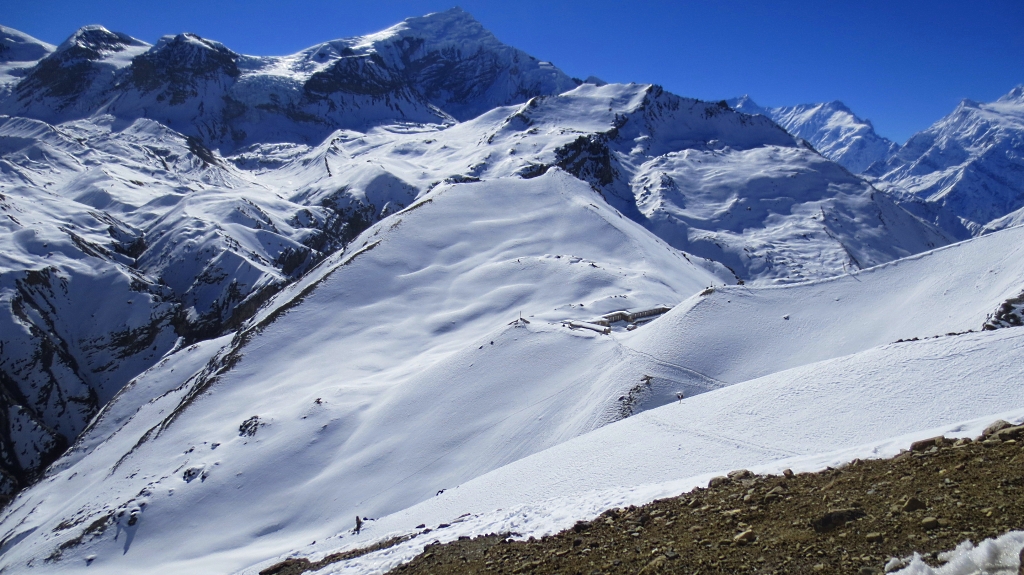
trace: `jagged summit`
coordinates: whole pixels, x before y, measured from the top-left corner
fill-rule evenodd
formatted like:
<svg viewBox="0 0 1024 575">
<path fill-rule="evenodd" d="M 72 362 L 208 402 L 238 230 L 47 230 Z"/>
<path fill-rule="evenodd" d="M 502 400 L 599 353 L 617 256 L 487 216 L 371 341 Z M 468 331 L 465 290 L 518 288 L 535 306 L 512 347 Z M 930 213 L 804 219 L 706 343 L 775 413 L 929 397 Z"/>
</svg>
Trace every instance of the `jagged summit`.
<svg viewBox="0 0 1024 575">
<path fill-rule="evenodd" d="M 471 15 L 459 7 L 445 11 L 408 19 L 397 25 L 375 34 L 353 39 L 348 43 L 352 49 L 376 53 L 391 68 L 398 70 L 432 103 L 461 121 L 472 118 L 496 106 L 513 104 L 537 95 L 556 94 L 573 88 L 579 84 L 549 62 L 543 62 L 520 50 L 504 44 Z"/>
<path fill-rule="evenodd" d="M 237 65 L 239 56 L 218 42 L 210 41 L 189 32 L 173 36 L 165 36 L 149 51 L 133 59 L 129 72 L 128 81 L 142 92 L 164 89 L 163 97 L 168 98 L 171 105 L 184 103 L 189 97 L 199 96 L 198 81 L 221 75 L 234 78 L 241 74 Z"/>
<path fill-rule="evenodd" d="M 413 37 L 430 41 L 456 44 L 462 42 L 489 42 L 500 44 L 496 37 L 469 13 L 457 6 L 447 10 L 416 17 L 410 17 L 399 23 L 382 31 L 362 37 L 364 41 L 372 43 L 396 36 L 401 37 Z"/>
</svg>

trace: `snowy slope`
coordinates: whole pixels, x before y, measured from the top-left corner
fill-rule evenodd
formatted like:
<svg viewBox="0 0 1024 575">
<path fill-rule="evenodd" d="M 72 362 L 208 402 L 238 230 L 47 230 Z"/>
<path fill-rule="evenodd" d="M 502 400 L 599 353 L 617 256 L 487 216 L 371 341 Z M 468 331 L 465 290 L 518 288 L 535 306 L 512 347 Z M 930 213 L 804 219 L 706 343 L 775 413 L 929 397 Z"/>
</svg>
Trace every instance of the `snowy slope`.
<svg viewBox="0 0 1024 575">
<path fill-rule="evenodd" d="M 432 540 L 510 530 L 527 537 L 566 528 L 611 506 L 634 504 L 675 494 L 734 468 L 813 470 L 857 457 L 891 455 L 914 439 L 944 433 L 975 435 L 998 415 L 1024 419 L 1024 397 L 1017 382 L 1022 374 L 1016 363 L 1023 334 L 1014 329 L 983 331 L 894 343 L 896 336 L 980 327 L 991 305 L 1024 287 L 1019 244 L 1023 232 L 1016 229 L 835 280 L 778 288 L 726 287 L 678 306 L 670 315 L 631 335 L 616 336 L 624 346 L 647 351 L 659 359 L 698 369 L 720 367 L 709 375 L 738 383 L 637 415 L 518 461 L 372 524 L 359 536 L 339 532 L 339 540 L 296 548 L 306 555 L 357 547 L 396 533 L 413 533 L 416 525 L 458 524 L 388 551 L 350 562 L 355 572 L 391 567 L 413 556 Z M 884 315 L 900 320 L 890 327 L 879 321 Z M 268 559 L 246 573 L 274 562 Z"/>
<path fill-rule="evenodd" d="M 131 562 L 131 569 L 168 569 L 166 564 L 208 553 L 246 556 L 268 546 L 283 552 L 296 534 L 357 512 L 376 515 L 401 509 L 438 491 L 623 416 L 621 397 L 648 372 L 683 381 L 693 375 L 617 346 L 613 339 L 561 327 L 561 318 L 585 319 L 613 309 L 670 303 L 719 280 L 602 203 L 590 187 L 557 169 L 532 180 L 508 179 L 438 188 L 409 209 L 367 231 L 349 252 L 324 264 L 260 315 L 200 375 L 186 381 L 191 372 L 149 371 L 164 383 L 135 383 L 136 388 L 174 389 L 153 402 L 132 393 L 119 396 L 142 407 L 108 439 L 87 435 L 55 468 L 64 470 L 37 485 L 60 490 L 62 502 L 45 495 L 43 508 L 16 500 L 7 516 L 11 527 L 73 515 L 90 516 L 77 533 L 110 510 L 145 508 L 137 524 L 119 516 L 96 543 Z M 244 530 L 192 531 L 206 540 L 183 555 L 165 546 L 166 538 L 198 522 L 212 527 L 227 515 L 248 526 Z M 31 555 L 48 558 L 72 531 L 39 529 L 60 539 L 18 544 Z M 688 385 L 694 394 L 717 386 L 712 380 L 697 377 Z M 69 547 L 59 565 L 72 566 L 85 557 Z M 133 533 L 128 555 L 123 553 L 126 540 L 110 538 L 126 527 Z M 268 505 L 239 510 L 238 501 L 263 500 Z M 521 313 L 531 322 L 523 327 L 508 324 Z M 115 401 L 109 412 L 133 413 Z M 270 503 L 271 493 L 288 493 L 278 504 Z M 95 433 L 110 433 L 101 420 Z M 277 544 L 264 536 L 280 531 Z"/>
<path fill-rule="evenodd" d="M 727 100 L 730 106 L 738 111 L 749 114 L 761 114 L 770 118 L 792 134 L 809 142 L 825 157 L 838 163 L 854 173 L 864 173 L 873 162 L 886 160 L 899 149 L 898 144 L 878 135 L 869 121 L 858 117 L 844 104 L 839 101 L 825 103 L 765 108 L 760 107 L 748 96 Z"/>
<path fill-rule="evenodd" d="M 953 112 L 926 130 L 915 135 L 891 158 L 872 167 L 867 173 L 913 194 L 952 216 L 951 221 L 941 221 L 941 214 L 932 217 L 953 234 L 965 235 L 982 233 L 986 225 L 1008 215 L 1014 221 L 1013 213 L 1024 207 L 1024 162 L 1021 158 L 1024 147 L 1024 86 L 1019 86 L 993 103 L 980 103 L 969 100 L 962 101 Z M 1007 220 L 993 225 L 998 228 L 1007 225 Z"/>
<path fill-rule="evenodd" d="M 455 9 L 406 21 L 376 34 L 327 42 L 286 57 L 252 57 L 192 34 L 163 37 L 153 46 L 97 26 L 84 27 L 57 48 L 0 28 L 0 428 L 0 498 L 32 482 L 63 452 L 38 483 L 22 492 L 0 517 L 0 569 L 223 573 L 241 569 L 349 529 L 352 515 L 397 514 L 439 493 L 529 457 L 647 409 L 664 414 L 678 394 L 720 398 L 736 425 L 795 374 L 812 383 L 842 379 L 846 399 L 869 368 L 920 379 L 919 358 L 934 354 L 952 377 L 984 365 L 1012 344 L 1009 332 L 935 339 L 890 352 L 894 341 L 1015 324 L 1024 287 L 1020 230 L 1012 229 L 897 262 L 952 241 L 934 206 L 893 183 L 883 192 L 818 153 L 770 120 L 644 85 L 580 81 L 499 41 L 466 13 Z M 628 332 L 619 323 L 609 336 L 567 327 L 563 320 L 590 320 L 600 313 L 675 304 L 670 313 Z M 782 431 L 784 420 L 765 430 L 788 448 L 739 450 L 759 462 L 836 448 L 833 435 L 810 440 Z M 791 115 L 838 141 L 864 133 L 857 119 L 826 107 Z M 872 434 L 852 434 L 845 447 L 946 422 L 922 399 L 922 414 Z M 949 417 L 970 418 L 1003 400 L 988 394 Z M 799 410 L 785 401 L 817 400 L 820 391 L 775 402 L 777 410 Z M 661 480 L 640 467 L 622 485 Z M 699 475 L 726 461 L 712 458 L 686 472 Z M 586 449 L 565 455 L 578 475 Z M 821 425 L 820 412 L 806 411 L 801 426 Z M 695 431 L 664 428 L 671 441 Z M 941 350 L 981 359 L 959 363 Z M 1012 211 L 989 230 L 1017 222 Z"/>
<path fill-rule="evenodd" d="M 695 397 L 681 405 L 748 429 L 754 424 L 763 443 L 778 434 L 778 448 L 749 451 L 752 463 L 849 446 L 942 424 L 942 416 L 898 418 L 878 409 L 934 367 L 930 357 L 984 356 L 976 364 L 950 359 L 950 381 L 963 369 L 991 369 L 991 360 L 1018 346 L 1016 330 L 891 346 L 896 338 L 925 337 L 979 327 L 1002 302 L 1019 294 L 1024 284 L 1020 230 L 1010 230 L 842 278 L 778 288 L 723 287 L 685 301 L 669 314 L 634 331 L 604 336 L 566 329 L 559 321 L 694 293 L 715 279 L 608 207 L 590 188 L 557 169 L 541 177 L 445 186 L 361 235 L 349 250 L 284 292 L 195 377 L 140 409 L 107 438 L 111 425 L 98 425 L 45 480 L 16 499 L 2 525 L 6 538 L 21 538 L 2 556 L 7 565 L 23 565 L 32 557 L 53 557 L 53 568 L 85 568 L 85 556 L 97 555 L 89 569 L 224 572 L 295 549 L 348 529 L 354 513 L 372 517 L 393 513 L 447 489 L 627 415 L 621 398 L 632 397 L 638 410 L 674 402 L 676 390 Z M 887 388 L 868 413 L 850 409 L 845 426 L 877 416 L 893 423 L 835 445 L 826 435 L 803 447 L 790 435 L 813 425 L 833 425 L 834 414 L 817 409 L 825 395 L 837 404 L 863 390 L 866 373 L 889 374 L 901 385 Z M 993 389 L 948 417 L 964 419 L 1006 409 L 1018 401 Z M 188 368 L 175 377 L 163 369 L 149 372 L 137 386 L 168 390 L 189 377 Z M 800 407 L 802 425 L 787 425 L 765 406 L 773 395 L 791 411 Z M 927 410 L 949 407 L 934 387 L 918 386 Z M 831 395 L 828 373 L 861 374 L 845 383 L 851 391 Z M 793 380 L 792 367 L 810 386 L 779 395 Z M 902 317 L 890 329 L 873 325 L 871 316 Z M 114 413 L 133 413 L 133 405 L 113 403 Z M 709 459 L 696 476 L 726 463 Z M 762 429 L 750 413 L 777 422 Z M 525 197 L 534 211 L 512 212 Z M 522 312 L 530 324 L 508 323 Z M 916 365 L 901 354 L 924 354 Z M 71 529 L 53 531 L 61 522 L 75 522 Z M 1010 385 L 1012 373 L 990 385 Z M 123 401 L 144 401 L 128 392 Z M 576 463 L 572 474 L 592 464 Z"/>
<path fill-rule="evenodd" d="M 200 146 L 151 120 L 115 127 L 106 119 L 68 123 L 57 127 L 24 118 L 0 118 L 0 204 L 3 256 L 0 260 L 1 344 L 0 369 L 10 420 L 0 428 L 0 469 L 3 473 L 3 494 L 26 484 L 76 437 L 96 411 L 130 379 L 151 365 L 181 338 L 184 345 L 234 329 L 279 289 L 364 228 L 349 229 L 349 220 L 327 207 L 295 204 L 203 151 Z M 12 434 L 13 428 L 33 428 L 30 434 Z"/>
<path fill-rule="evenodd" d="M 310 182 L 309 197 L 325 197 L 357 174 L 379 168 L 420 191 L 446 179 L 489 178 L 515 174 L 528 179 L 555 164 L 593 185 L 616 210 L 639 222 L 678 249 L 726 264 L 742 280 L 785 281 L 819 278 L 888 261 L 949 243 L 947 236 L 900 208 L 886 195 L 803 146 L 766 118 L 750 117 L 713 104 L 670 94 L 655 85 L 584 85 L 558 96 L 538 97 L 519 107 L 497 108 L 474 119 L 445 129 L 377 129 L 365 134 L 348 132 L 336 135 L 277 174 Z M 264 148 L 256 147 L 236 157 L 240 166 L 257 165 Z"/>
<path fill-rule="evenodd" d="M 951 338 L 892 345 L 767 376 L 653 410 L 584 435 L 480 477 L 411 508 L 370 523 L 359 536 L 347 531 L 325 542 L 297 547 L 297 555 L 316 559 L 335 551 L 359 548 L 394 535 L 419 533 L 421 523 L 432 530 L 392 548 L 317 570 L 318 575 L 381 573 L 417 556 L 427 544 L 492 533 L 515 533 L 518 538 L 538 537 L 572 527 L 577 520 L 591 520 L 606 509 L 642 504 L 707 485 L 709 479 L 736 469 L 778 474 L 788 467 L 797 472 L 816 471 L 860 458 L 891 457 L 917 440 L 942 435 L 949 437 L 976 437 L 995 419 L 1024 422 L 1024 396 L 1017 382 L 1022 375 L 1018 362 L 1008 369 L 1005 361 L 1022 360 L 1022 333 L 1014 329 Z M 239 572 L 250 575 L 284 558 L 278 556 Z"/>
</svg>

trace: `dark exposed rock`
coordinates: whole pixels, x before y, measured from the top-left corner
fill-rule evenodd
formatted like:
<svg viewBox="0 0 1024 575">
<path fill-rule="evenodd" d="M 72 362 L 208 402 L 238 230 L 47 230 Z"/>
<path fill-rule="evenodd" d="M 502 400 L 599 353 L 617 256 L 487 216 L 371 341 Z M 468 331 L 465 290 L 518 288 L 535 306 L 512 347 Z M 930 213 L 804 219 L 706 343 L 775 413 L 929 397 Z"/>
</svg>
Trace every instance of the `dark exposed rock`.
<svg viewBox="0 0 1024 575">
<path fill-rule="evenodd" d="M 864 510 L 856 508 L 850 508 L 831 511 L 811 521 L 811 525 L 816 532 L 822 533 L 832 531 L 848 522 L 855 520 L 866 515 Z"/>
</svg>

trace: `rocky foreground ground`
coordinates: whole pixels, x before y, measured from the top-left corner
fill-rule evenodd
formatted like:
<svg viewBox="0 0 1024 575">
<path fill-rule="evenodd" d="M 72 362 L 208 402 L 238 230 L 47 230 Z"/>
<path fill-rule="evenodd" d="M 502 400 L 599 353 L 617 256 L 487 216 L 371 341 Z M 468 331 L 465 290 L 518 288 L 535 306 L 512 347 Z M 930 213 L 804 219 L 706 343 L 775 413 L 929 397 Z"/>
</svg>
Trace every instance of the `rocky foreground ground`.
<svg viewBox="0 0 1024 575">
<path fill-rule="evenodd" d="M 504 533 L 427 546 L 421 555 L 392 572 L 400 575 L 474 573 L 541 574 L 752 573 L 829 573 L 878 574 L 904 566 L 900 560 L 918 551 L 931 565 L 939 565 L 938 554 L 968 540 L 976 542 L 1024 527 L 1024 428 L 997 421 L 977 440 L 936 438 L 914 443 L 909 451 L 887 460 L 856 460 L 840 468 L 811 473 L 758 476 L 742 469 L 712 480 L 710 486 L 638 507 L 608 510 L 592 521 L 577 523 L 572 529 L 538 539 L 517 542 Z M 262 575 L 294 575 L 361 553 L 357 550 L 314 564 L 293 560 L 265 569 Z"/>
</svg>

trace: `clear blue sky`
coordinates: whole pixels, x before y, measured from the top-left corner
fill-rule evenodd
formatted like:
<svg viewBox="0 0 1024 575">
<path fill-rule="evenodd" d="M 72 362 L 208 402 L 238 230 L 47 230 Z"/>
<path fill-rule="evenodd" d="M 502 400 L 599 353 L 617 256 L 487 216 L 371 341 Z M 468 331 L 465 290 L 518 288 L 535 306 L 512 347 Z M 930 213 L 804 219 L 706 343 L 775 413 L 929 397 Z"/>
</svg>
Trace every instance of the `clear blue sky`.
<svg viewBox="0 0 1024 575">
<path fill-rule="evenodd" d="M 376 31 L 406 18 L 461 5 L 501 39 L 578 77 L 594 75 L 611 82 L 652 82 L 682 95 L 708 99 L 720 99 L 749 93 L 763 107 L 841 99 L 861 116 L 872 120 L 878 132 L 901 142 L 952 110 L 962 97 L 990 102 L 1024 81 L 1024 0 L 924 1 L 887 0 L 829 1 L 670 1 L 408 0 L 338 1 L 314 0 L 285 2 L 266 0 L 3 0 L 0 23 L 57 44 L 83 24 L 100 24 L 152 43 L 162 35 L 189 31 L 224 43 L 235 51 L 256 55 L 288 54 L 318 42 Z"/>
</svg>

